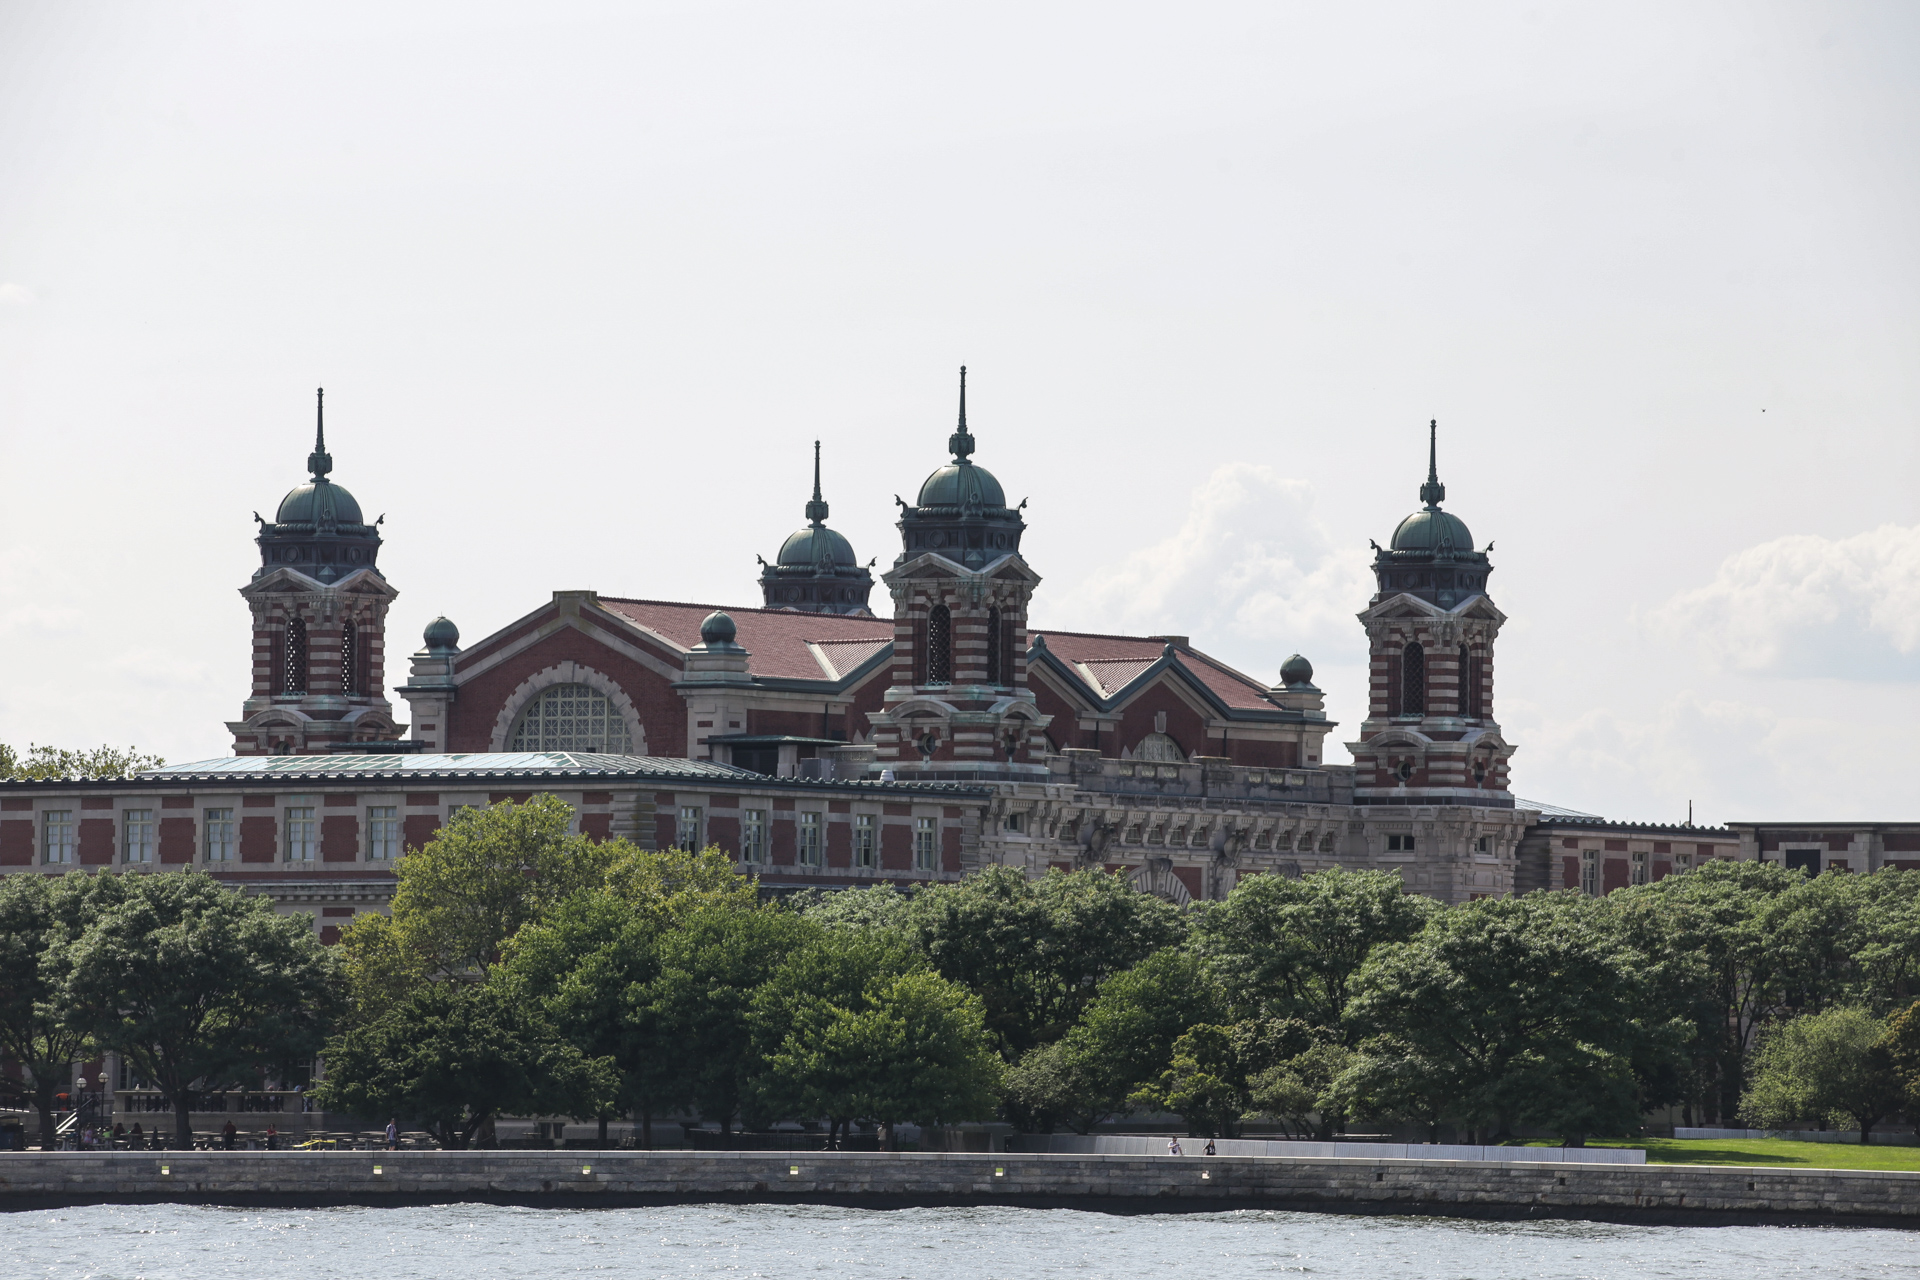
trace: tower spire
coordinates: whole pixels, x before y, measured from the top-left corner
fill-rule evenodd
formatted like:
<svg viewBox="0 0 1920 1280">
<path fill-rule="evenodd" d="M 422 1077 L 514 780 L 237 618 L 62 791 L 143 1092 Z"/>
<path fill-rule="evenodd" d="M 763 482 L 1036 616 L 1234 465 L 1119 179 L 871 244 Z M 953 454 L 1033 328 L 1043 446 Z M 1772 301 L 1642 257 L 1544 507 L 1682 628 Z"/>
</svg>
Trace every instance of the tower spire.
<svg viewBox="0 0 1920 1280">
<path fill-rule="evenodd" d="M 1436 507 L 1445 497 L 1445 487 L 1437 478 L 1437 418 L 1430 421 L 1430 449 L 1429 474 L 1420 491 L 1420 499 L 1428 508 Z"/>
<path fill-rule="evenodd" d="M 316 392 L 316 441 L 314 451 L 309 457 L 308 464 L 312 477 L 316 481 L 323 480 L 331 469 L 332 461 L 326 450 L 324 439 L 324 388 L 319 388 Z"/>
<path fill-rule="evenodd" d="M 970 454 L 974 451 L 975 443 L 968 429 L 966 417 L 966 367 L 961 365 L 958 425 L 955 432 L 950 436 L 949 447 L 957 463 L 968 464 Z"/>
<path fill-rule="evenodd" d="M 812 497 L 806 507 L 806 518 L 816 525 L 825 520 L 829 512 L 828 504 L 822 498 L 820 475 L 820 440 L 815 440 L 814 445 L 814 481 Z"/>
</svg>

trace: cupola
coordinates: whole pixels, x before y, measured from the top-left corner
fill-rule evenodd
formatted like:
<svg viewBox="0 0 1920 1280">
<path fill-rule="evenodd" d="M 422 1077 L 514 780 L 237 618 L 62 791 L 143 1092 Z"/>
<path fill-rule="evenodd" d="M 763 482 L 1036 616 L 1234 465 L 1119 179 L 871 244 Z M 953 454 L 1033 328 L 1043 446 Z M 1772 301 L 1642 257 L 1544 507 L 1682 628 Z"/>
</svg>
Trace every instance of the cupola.
<svg viewBox="0 0 1920 1280">
<path fill-rule="evenodd" d="M 1460 518 L 1441 509 L 1446 491 L 1437 474 L 1437 420 L 1430 421 L 1429 476 L 1418 492 L 1424 506 L 1400 521 L 1386 549 L 1375 544 L 1376 601 L 1395 594 L 1412 595 L 1449 610 L 1485 590 L 1491 567 L 1486 551 L 1476 551 L 1468 528 Z"/>
<path fill-rule="evenodd" d="M 324 441 L 324 389 L 316 392 L 316 444 L 308 459 L 309 481 L 289 491 L 279 504 L 274 521 L 261 520 L 256 542 L 261 548 L 262 566 L 254 575 L 256 579 L 279 568 L 293 569 L 329 586 L 362 569 L 378 574 L 376 560 L 381 541 L 377 526 L 365 523 L 360 506 L 349 491 L 328 479 L 333 463 Z"/>
<path fill-rule="evenodd" d="M 848 539 L 825 525 L 830 506 L 822 497 L 820 477 L 820 441 L 815 441 L 813 496 L 804 509 L 808 523 L 785 539 L 773 563 L 764 562 L 761 577 L 765 607 L 820 613 L 866 614 L 873 577 L 870 568 L 860 565 Z"/>
<path fill-rule="evenodd" d="M 1001 484 L 989 470 L 971 461 L 977 442 L 968 429 L 966 405 L 966 368 L 961 369 L 958 425 L 947 441 L 952 460 L 928 476 L 921 486 L 914 505 L 900 500 L 903 550 L 897 564 L 930 552 L 975 569 L 1018 551 L 1024 524 L 1018 508 L 1008 509 Z"/>
</svg>

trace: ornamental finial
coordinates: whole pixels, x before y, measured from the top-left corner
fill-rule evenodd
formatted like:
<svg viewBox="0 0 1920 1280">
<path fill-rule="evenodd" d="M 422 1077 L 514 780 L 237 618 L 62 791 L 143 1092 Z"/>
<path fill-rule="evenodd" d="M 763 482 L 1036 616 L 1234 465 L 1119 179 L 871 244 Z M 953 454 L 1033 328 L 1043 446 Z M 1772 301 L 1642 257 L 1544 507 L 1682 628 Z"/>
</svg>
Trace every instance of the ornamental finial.
<svg viewBox="0 0 1920 1280">
<path fill-rule="evenodd" d="M 975 447 L 975 442 L 968 429 L 966 417 L 966 367 L 961 365 L 958 424 L 956 431 L 950 436 L 949 447 L 957 463 L 966 464 Z"/>
<path fill-rule="evenodd" d="M 814 442 L 814 481 L 812 498 L 806 507 L 806 517 L 812 523 L 819 524 L 826 518 L 829 512 L 828 504 L 822 498 L 820 475 L 820 440 Z"/>
<path fill-rule="evenodd" d="M 1430 421 L 1430 452 L 1429 475 L 1425 484 L 1421 487 L 1420 494 L 1421 501 L 1429 508 L 1435 508 L 1445 497 L 1445 487 L 1437 478 L 1437 418 Z"/>
<path fill-rule="evenodd" d="M 315 481 L 323 480 L 331 469 L 332 461 L 326 450 L 324 439 L 324 389 L 320 388 L 316 390 L 316 441 L 315 448 L 308 461 L 309 469 Z"/>
</svg>

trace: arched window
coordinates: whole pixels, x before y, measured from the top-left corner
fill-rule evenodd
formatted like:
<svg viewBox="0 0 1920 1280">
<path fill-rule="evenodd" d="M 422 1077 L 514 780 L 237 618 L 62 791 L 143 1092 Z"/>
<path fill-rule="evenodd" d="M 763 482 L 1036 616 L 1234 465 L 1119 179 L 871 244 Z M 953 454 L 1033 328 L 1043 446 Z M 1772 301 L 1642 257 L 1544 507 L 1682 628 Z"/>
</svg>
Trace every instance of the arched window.
<svg viewBox="0 0 1920 1280">
<path fill-rule="evenodd" d="M 927 629 L 926 681 L 928 685 L 949 685 L 952 679 L 951 621 L 949 608 L 943 604 L 937 604 L 930 612 Z"/>
<path fill-rule="evenodd" d="M 508 738 L 508 751 L 558 751 L 632 755 L 631 737 L 622 715 L 607 696 L 585 684 L 563 684 L 543 690 L 520 713 Z"/>
<path fill-rule="evenodd" d="M 1186 757 L 1175 740 L 1163 732 L 1154 732 L 1146 735 L 1133 750 L 1132 755 L 1135 760 L 1176 763 L 1185 763 Z"/>
<path fill-rule="evenodd" d="M 282 674 L 280 692 L 284 694 L 304 694 L 307 688 L 308 649 L 307 626 L 303 619 L 295 617 L 288 620 L 284 636 Z"/>
<path fill-rule="evenodd" d="M 1475 703 L 1473 695 L 1474 674 L 1472 657 L 1469 647 L 1463 643 L 1458 650 L 1458 715 L 1463 718 L 1469 717 L 1475 714 Z"/>
<path fill-rule="evenodd" d="M 988 612 L 988 623 L 986 665 L 986 679 L 988 684 L 999 685 L 1007 682 L 1003 674 L 1003 655 L 1001 617 L 998 608 L 990 608 Z"/>
<path fill-rule="evenodd" d="M 349 695 L 357 695 L 365 692 L 359 664 L 359 646 L 356 626 L 350 621 L 343 624 L 341 644 L 341 676 L 343 692 Z"/>
<path fill-rule="evenodd" d="M 1426 711 L 1426 672 L 1423 647 L 1415 640 L 1407 644 L 1403 652 L 1402 667 L 1402 687 L 1401 710 L 1405 715 L 1424 715 Z"/>
</svg>

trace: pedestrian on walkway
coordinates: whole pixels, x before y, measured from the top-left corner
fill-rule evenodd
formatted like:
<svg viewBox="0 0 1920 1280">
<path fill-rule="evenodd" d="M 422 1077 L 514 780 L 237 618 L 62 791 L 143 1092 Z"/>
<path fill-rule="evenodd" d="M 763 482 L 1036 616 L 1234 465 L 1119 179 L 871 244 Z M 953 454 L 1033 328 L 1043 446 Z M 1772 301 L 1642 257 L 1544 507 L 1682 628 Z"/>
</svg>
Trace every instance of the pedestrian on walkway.
<svg viewBox="0 0 1920 1280">
<path fill-rule="evenodd" d="M 230 1118 L 225 1124 L 222 1130 L 222 1140 L 223 1148 L 230 1151 L 234 1149 L 237 1136 L 237 1128 Z"/>
<path fill-rule="evenodd" d="M 1171 1156 L 1180 1156 L 1183 1154 L 1181 1146 L 1177 1136 L 1169 1138 L 1168 1145 L 1168 1154 Z"/>
<path fill-rule="evenodd" d="M 385 1137 L 388 1150 L 398 1150 L 398 1132 L 396 1119 L 390 1118 L 385 1128 Z"/>
<path fill-rule="evenodd" d="M 270 1121 L 266 1131 L 266 1149 L 270 1151 L 276 1149 L 277 1129 Z"/>
<path fill-rule="evenodd" d="M 1204 1152 L 1205 1156 L 1215 1156 L 1217 1153 L 1214 1139 L 1210 1136 L 1207 1142 Z"/>
</svg>

